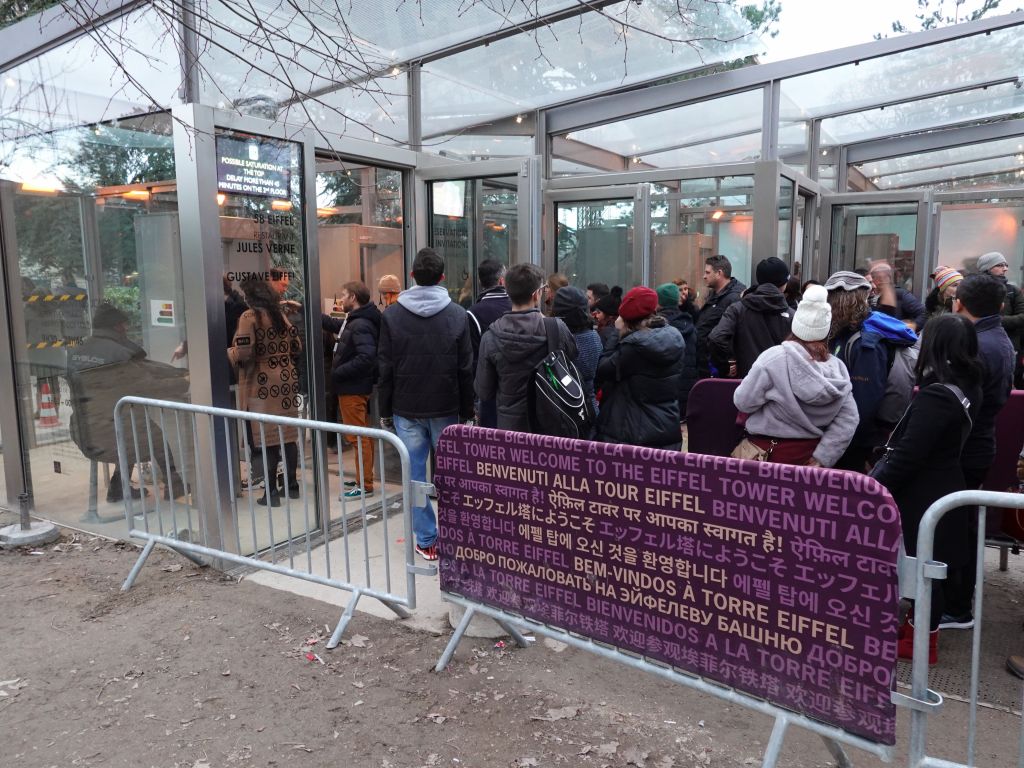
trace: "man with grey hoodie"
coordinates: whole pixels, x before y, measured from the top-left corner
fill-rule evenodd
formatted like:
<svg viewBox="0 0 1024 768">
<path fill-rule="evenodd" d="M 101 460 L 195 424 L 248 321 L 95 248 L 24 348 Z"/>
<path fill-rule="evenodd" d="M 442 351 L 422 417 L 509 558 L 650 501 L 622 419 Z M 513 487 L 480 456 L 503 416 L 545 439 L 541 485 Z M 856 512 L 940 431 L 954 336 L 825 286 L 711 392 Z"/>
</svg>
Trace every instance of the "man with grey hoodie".
<svg viewBox="0 0 1024 768">
<path fill-rule="evenodd" d="M 447 290 L 438 284 L 444 279 L 445 261 L 431 248 L 423 248 L 417 253 L 412 270 L 415 286 L 401 293 L 396 302 L 383 312 L 378 348 L 380 410 L 382 426 L 393 429 L 409 450 L 412 481 L 425 482 L 430 449 L 435 448 L 443 428 L 473 418 L 473 353 L 466 310 L 452 302 Z M 416 551 L 427 560 L 436 560 L 437 523 L 430 500 L 412 509 Z"/>
</svg>

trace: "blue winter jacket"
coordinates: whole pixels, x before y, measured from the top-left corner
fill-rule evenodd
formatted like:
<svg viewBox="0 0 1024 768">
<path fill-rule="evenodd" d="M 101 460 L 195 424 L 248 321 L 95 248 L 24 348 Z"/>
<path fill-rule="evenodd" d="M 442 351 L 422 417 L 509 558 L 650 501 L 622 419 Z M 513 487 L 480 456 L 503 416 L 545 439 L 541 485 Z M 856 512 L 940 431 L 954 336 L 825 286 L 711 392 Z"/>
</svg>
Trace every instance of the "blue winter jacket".
<svg viewBox="0 0 1024 768">
<path fill-rule="evenodd" d="M 876 419 L 878 409 L 886 392 L 894 347 L 915 345 L 917 338 L 916 333 L 901 321 L 881 312 L 873 311 L 863 322 L 859 330 L 841 332 L 832 342 L 832 352 L 846 364 L 853 388 L 853 396 L 857 405 L 860 423 L 852 444 L 864 446 L 877 444 L 879 429 Z"/>
</svg>

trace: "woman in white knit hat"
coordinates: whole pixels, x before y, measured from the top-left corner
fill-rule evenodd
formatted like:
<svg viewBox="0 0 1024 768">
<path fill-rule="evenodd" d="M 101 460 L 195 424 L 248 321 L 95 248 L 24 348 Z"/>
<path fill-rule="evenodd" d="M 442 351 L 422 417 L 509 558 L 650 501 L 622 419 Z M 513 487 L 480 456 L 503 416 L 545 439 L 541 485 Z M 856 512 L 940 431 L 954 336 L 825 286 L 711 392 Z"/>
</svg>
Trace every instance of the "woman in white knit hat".
<svg viewBox="0 0 1024 768">
<path fill-rule="evenodd" d="M 826 289 L 812 284 L 803 297 L 791 322 L 791 335 L 781 344 L 763 352 L 735 391 L 734 402 L 741 413 L 746 414 L 746 435 L 733 454 L 735 458 L 750 458 L 780 463 L 831 467 L 842 455 L 851 441 L 859 421 L 849 376 L 844 364 L 829 352 L 827 342 L 832 316 Z"/>
</svg>

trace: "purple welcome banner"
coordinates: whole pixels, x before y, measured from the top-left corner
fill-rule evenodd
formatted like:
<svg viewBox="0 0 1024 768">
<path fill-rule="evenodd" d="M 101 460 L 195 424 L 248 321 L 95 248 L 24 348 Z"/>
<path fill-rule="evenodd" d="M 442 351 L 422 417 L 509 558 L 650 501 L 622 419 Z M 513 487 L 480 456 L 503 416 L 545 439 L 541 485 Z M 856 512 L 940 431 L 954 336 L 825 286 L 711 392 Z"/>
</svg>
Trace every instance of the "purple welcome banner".
<svg viewBox="0 0 1024 768">
<path fill-rule="evenodd" d="M 872 479 L 852 473 L 458 426 L 446 429 L 436 449 L 441 590 L 576 633 L 713 680 L 883 744 L 895 744 L 895 709 L 890 697 L 895 675 L 898 591 L 897 562 L 901 533 L 898 511 L 885 489 Z"/>
</svg>

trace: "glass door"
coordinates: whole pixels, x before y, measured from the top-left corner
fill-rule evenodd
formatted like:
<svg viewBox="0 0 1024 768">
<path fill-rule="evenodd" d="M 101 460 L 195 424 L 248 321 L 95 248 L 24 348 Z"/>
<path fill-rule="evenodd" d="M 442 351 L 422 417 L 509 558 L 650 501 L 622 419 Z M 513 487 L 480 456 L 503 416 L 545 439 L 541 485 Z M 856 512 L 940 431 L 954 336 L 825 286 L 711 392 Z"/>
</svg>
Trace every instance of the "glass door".
<svg viewBox="0 0 1024 768">
<path fill-rule="evenodd" d="M 889 195 L 855 194 L 826 197 L 821 219 L 822 243 L 829 243 L 828 273 L 840 270 L 867 271 L 872 262 L 885 261 L 893 267 L 896 286 L 922 297 L 926 288 L 925 281 L 931 261 L 931 236 L 930 195 L 923 194 L 910 198 L 893 198 Z"/>
</svg>

